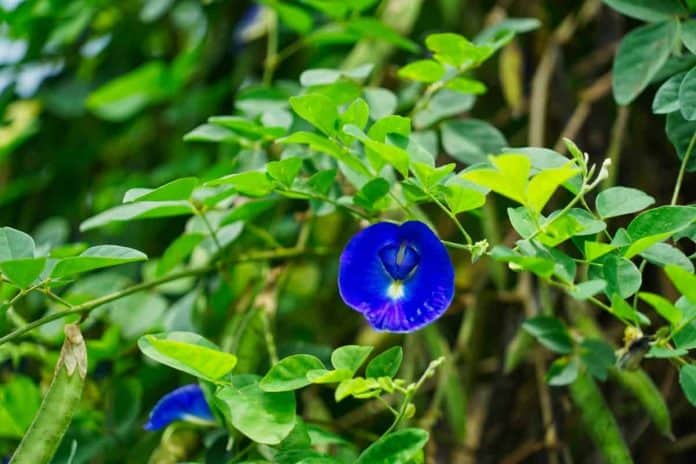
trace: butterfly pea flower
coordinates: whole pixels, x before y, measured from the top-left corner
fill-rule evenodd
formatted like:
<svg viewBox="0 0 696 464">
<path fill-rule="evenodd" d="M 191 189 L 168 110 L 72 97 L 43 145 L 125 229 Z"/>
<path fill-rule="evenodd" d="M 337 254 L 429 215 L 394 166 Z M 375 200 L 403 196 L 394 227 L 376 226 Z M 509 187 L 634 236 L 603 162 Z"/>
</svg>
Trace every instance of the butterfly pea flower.
<svg viewBox="0 0 696 464">
<path fill-rule="evenodd" d="M 243 13 L 240 19 L 234 28 L 233 37 L 235 50 L 240 51 L 245 44 L 261 37 L 267 33 L 270 20 L 272 14 L 272 10 L 258 3 L 252 3 Z"/>
<path fill-rule="evenodd" d="M 161 398 L 152 410 L 150 414 L 148 422 L 144 426 L 145 430 L 153 431 L 161 429 L 176 421 L 187 421 L 197 423 L 210 424 L 215 422 L 214 417 L 199 385 L 197 384 L 191 384 L 176 389 Z"/>
<path fill-rule="evenodd" d="M 443 244 L 428 226 L 418 221 L 409 221 L 400 225 L 384 222 L 371 225 L 354 236 L 349 242 L 341 255 L 338 282 L 340 294 L 346 304 L 362 314 L 375 330 L 401 333 L 412 332 L 438 319 L 449 307 L 454 295 L 454 272 L 451 260 Z"/>
</svg>

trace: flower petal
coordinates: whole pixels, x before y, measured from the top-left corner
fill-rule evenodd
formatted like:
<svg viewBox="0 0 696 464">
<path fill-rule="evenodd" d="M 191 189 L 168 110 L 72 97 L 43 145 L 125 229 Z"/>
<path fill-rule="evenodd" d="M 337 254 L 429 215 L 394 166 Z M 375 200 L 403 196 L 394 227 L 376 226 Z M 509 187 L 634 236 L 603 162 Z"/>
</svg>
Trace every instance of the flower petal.
<svg viewBox="0 0 696 464">
<path fill-rule="evenodd" d="M 398 226 L 388 223 L 379 223 L 366 228 L 350 240 L 342 255 L 339 276 L 339 290 L 346 304 L 362 313 L 375 330 L 395 332 L 411 332 L 431 323 L 442 315 L 450 305 L 454 294 L 454 270 L 446 249 L 431 229 L 420 221 L 410 221 Z M 402 250 L 400 259 L 393 266 L 388 260 L 394 260 L 399 246 Z"/>
<path fill-rule="evenodd" d="M 144 428 L 151 431 L 162 429 L 174 421 L 183 420 L 205 422 L 214 422 L 214 417 L 198 383 L 181 387 L 172 391 L 160 399 L 151 412 L 147 423 Z"/>
<path fill-rule="evenodd" d="M 347 305 L 360 312 L 364 312 L 390 302 L 387 291 L 393 281 L 383 267 L 379 254 L 381 249 L 390 245 L 398 245 L 398 236 L 399 226 L 395 224 L 382 222 L 370 226 L 362 230 L 351 239 L 341 255 L 338 282 L 340 294 Z"/>
</svg>

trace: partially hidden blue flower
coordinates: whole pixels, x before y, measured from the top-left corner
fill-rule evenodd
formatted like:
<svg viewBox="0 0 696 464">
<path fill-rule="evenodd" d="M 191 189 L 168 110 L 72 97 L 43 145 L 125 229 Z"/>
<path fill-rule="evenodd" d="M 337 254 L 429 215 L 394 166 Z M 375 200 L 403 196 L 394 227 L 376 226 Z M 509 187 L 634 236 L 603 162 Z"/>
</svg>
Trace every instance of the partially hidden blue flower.
<svg viewBox="0 0 696 464">
<path fill-rule="evenodd" d="M 144 428 L 151 431 L 159 430 L 165 427 L 171 423 L 179 420 L 205 424 L 211 424 L 215 421 L 214 417 L 199 385 L 195 384 L 191 384 L 176 389 L 161 398 L 150 413 L 149 419 Z"/>
<path fill-rule="evenodd" d="M 233 38 L 236 51 L 239 51 L 247 43 L 257 39 L 263 36 L 267 33 L 272 15 L 272 10 L 258 3 L 253 3 L 243 12 L 242 16 L 234 29 Z"/>
<path fill-rule="evenodd" d="M 454 272 L 451 260 L 443 244 L 428 226 L 418 221 L 409 221 L 400 225 L 384 222 L 371 225 L 354 236 L 346 246 L 341 256 L 338 281 L 340 294 L 346 304 L 364 315 L 368 322 L 375 330 L 404 333 L 416 330 L 436 320 L 447 310 L 454 296 Z"/>
</svg>

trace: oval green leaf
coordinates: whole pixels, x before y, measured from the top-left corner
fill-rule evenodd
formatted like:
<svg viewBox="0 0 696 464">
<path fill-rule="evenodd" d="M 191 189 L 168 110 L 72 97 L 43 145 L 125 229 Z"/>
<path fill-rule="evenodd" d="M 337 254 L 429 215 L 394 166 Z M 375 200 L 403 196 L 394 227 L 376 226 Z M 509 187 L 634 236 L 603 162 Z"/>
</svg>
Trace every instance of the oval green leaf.
<svg viewBox="0 0 696 464">
<path fill-rule="evenodd" d="M 221 351 L 217 346 L 203 337 L 191 332 L 172 332 L 158 334 L 144 335 L 138 341 L 138 346 L 143 354 L 160 363 L 202 379 L 215 382 L 227 375 L 237 365 L 237 359 L 235 355 Z"/>
</svg>

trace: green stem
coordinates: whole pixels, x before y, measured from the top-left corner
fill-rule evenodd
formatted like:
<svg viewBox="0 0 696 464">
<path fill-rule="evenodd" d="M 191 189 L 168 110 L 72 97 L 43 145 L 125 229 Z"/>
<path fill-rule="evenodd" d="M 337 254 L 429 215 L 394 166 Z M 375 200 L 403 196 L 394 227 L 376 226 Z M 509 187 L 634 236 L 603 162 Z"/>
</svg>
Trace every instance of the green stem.
<svg viewBox="0 0 696 464">
<path fill-rule="evenodd" d="M 694 148 L 694 144 L 696 143 L 696 133 L 694 133 L 691 139 L 686 152 L 682 161 L 674 189 L 670 205 L 676 205 L 686 169 L 690 157 Z"/>
<path fill-rule="evenodd" d="M 440 241 L 446 246 L 451 248 L 469 251 L 471 251 L 471 248 L 467 245 L 462 244 L 454 242 L 443 240 Z"/>
<path fill-rule="evenodd" d="M 273 75 L 278 64 L 278 21 L 277 14 L 271 9 L 269 9 L 268 29 L 267 40 L 267 48 L 264 66 L 263 83 L 267 86 L 271 86 L 273 79 Z"/>
<path fill-rule="evenodd" d="M 405 395 L 401 406 L 396 417 L 388 429 L 384 432 L 383 436 L 385 436 L 397 428 L 399 424 L 403 419 L 406 413 L 408 407 L 415 393 L 415 389 L 409 389 Z"/>
<path fill-rule="evenodd" d="M 433 195 L 429 192 L 427 192 L 429 196 L 438 206 L 455 224 L 458 228 L 461 233 L 464 237 L 466 241 L 469 246 L 473 245 L 473 241 L 471 237 L 467 232 L 463 226 L 454 213 L 441 202 Z"/>
<path fill-rule="evenodd" d="M 388 429 L 387 429 L 382 436 L 385 436 L 396 429 L 405 416 L 412 399 L 415 394 L 422 386 L 425 381 L 434 375 L 435 371 L 445 360 L 444 355 L 430 362 L 430 363 L 417 382 L 408 386 L 404 394 L 404 398 L 397 416 Z"/>
<path fill-rule="evenodd" d="M 143 282 L 124 289 L 81 304 L 65 310 L 46 315 L 0 338 L 0 345 L 18 338 L 34 329 L 52 321 L 73 315 L 87 313 L 100 306 L 138 292 L 154 288 L 168 282 L 184 278 L 202 275 L 212 272 L 216 269 L 216 264 L 194 268 L 175 273 L 147 282 Z M 296 257 L 308 253 L 325 254 L 328 250 L 320 249 L 310 250 L 295 248 L 286 248 L 276 250 L 252 252 L 238 256 L 232 259 L 226 260 L 221 264 L 226 264 Z"/>
<path fill-rule="evenodd" d="M 578 194 L 555 216 L 549 220 L 548 220 L 532 234 L 526 239 L 531 241 L 533 239 L 543 232 L 545 228 L 547 228 L 551 225 L 557 220 L 562 217 L 574 206 L 580 201 L 581 201 L 586 193 L 586 185 L 587 184 L 583 183 Z"/>
<path fill-rule="evenodd" d="M 276 346 L 275 341 L 270 325 L 268 314 L 262 309 L 261 312 L 261 316 L 264 334 L 265 341 L 267 348 L 271 365 L 276 365 L 279 360 Z"/>
<path fill-rule="evenodd" d="M 275 64 L 276 67 L 288 58 L 293 54 L 300 50 L 305 44 L 303 39 L 298 39 L 278 52 L 276 55 Z"/>
<path fill-rule="evenodd" d="M 203 211 L 198 211 L 197 214 L 201 219 L 208 230 L 215 245 L 218 252 L 220 252 L 224 249 L 218 239 L 217 235 L 206 215 Z"/>
<path fill-rule="evenodd" d="M 370 215 L 348 204 L 341 203 L 327 196 L 311 192 L 298 191 L 291 189 L 286 189 L 279 192 L 282 193 L 302 197 L 306 197 L 331 204 L 337 207 L 345 209 L 351 213 L 363 219 L 369 220 L 373 219 Z"/>
<path fill-rule="evenodd" d="M 68 308 L 74 308 L 74 305 L 66 300 L 62 298 L 54 293 L 49 289 L 44 290 L 46 291 L 42 291 L 47 297 Z"/>
</svg>

